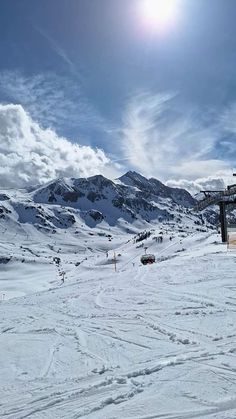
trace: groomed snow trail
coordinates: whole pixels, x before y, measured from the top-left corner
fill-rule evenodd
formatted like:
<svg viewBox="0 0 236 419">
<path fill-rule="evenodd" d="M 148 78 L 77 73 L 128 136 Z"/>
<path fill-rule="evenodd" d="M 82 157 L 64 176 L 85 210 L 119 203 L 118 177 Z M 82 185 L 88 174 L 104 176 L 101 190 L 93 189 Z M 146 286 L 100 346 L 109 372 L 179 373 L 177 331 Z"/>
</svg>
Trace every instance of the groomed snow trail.
<svg viewBox="0 0 236 419">
<path fill-rule="evenodd" d="M 29 418 L 36 419 L 55 418 L 72 419 L 80 418 L 99 419 L 152 419 L 157 418 L 174 419 L 201 418 L 228 419 L 236 417 L 236 297 L 235 270 L 236 254 L 228 252 L 214 235 L 198 234 L 182 240 L 181 245 L 177 239 L 172 246 L 163 245 L 162 256 L 167 259 L 154 265 L 143 267 L 137 262 L 140 251 L 131 242 L 123 246 L 121 240 L 117 245 L 117 253 L 125 251 L 125 257 L 122 253 L 116 274 L 109 259 L 103 253 L 94 250 L 90 257 L 76 268 L 74 264 L 77 256 L 61 251 L 61 256 L 66 275 L 65 284 L 61 285 L 56 277 L 52 278 L 52 288 L 32 294 L 1 302 L 0 339 L 1 354 L 0 361 L 1 380 L 0 389 L 0 418 L 17 419 Z M 52 275 L 52 266 L 48 264 L 49 276 Z M 100 249 L 101 245 L 98 241 L 93 248 Z M 48 265 L 43 264 L 43 273 Z"/>
</svg>

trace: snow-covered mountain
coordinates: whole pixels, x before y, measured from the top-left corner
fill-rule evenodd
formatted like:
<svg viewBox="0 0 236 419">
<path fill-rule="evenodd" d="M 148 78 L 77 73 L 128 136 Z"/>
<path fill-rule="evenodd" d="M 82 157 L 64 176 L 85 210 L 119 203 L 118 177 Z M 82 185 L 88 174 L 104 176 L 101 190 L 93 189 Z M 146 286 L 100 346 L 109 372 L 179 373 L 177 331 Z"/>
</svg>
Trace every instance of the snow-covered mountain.
<svg viewBox="0 0 236 419">
<path fill-rule="evenodd" d="M 165 185 L 157 179 L 153 178 L 147 179 L 141 175 L 133 171 L 129 171 L 124 175 L 119 178 L 120 181 L 126 185 L 129 185 L 137 188 L 141 191 L 145 191 L 145 194 L 147 199 L 155 197 L 158 201 L 161 198 L 167 198 L 173 201 L 174 204 L 178 204 L 188 208 L 194 206 L 196 202 L 194 198 L 190 194 L 190 193 L 183 189 L 177 188 L 172 188 Z"/>
<path fill-rule="evenodd" d="M 155 178 L 148 179 L 135 172 L 130 171 L 115 181 L 106 178 L 101 175 L 85 178 L 67 178 L 57 179 L 39 187 L 32 188 L 24 191 L 3 191 L 0 195 L 0 218 L 11 219 L 21 224 L 31 223 L 38 228 L 52 230 L 59 228 L 68 228 L 83 223 L 91 227 L 104 223 L 110 226 L 118 225 L 122 221 L 131 225 L 137 222 L 141 224 L 150 223 L 166 223 L 185 224 L 190 220 L 197 225 L 214 220 L 194 213 L 191 210 L 196 201 L 185 189 L 169 188 Z"/>
<path fill-rule="evenodd" d="M 152 178 L 148 179 L 135 172 L 130 171 L 118 179 L 118 182 L 114 182 L 100 175 L 87 178 L 73 179 L 61 179 L 51 182 L 47 185 L 38 189 L 33 192 L 34 200 L 37 202 L 66 204 L 72 206 L 82 209 L 87 209 L 91 207 L 91 203 L 103 209 L 102 200 L 110 200 L 114 207 L 121 208 L 125 211 L 131 211 L 134 215 L 139 213 L 141 209 L 154 210 L 157 204 L 162 202 L 163 198 L 170 200 L 172 204 L 180 204 L 187 208 L 192 207 L 195 203 L 194 198 L 184 189 L 171 188 L 166 186 L 158 180 Z"/>
<path fill-rule="evenodd" d="M 213 417 L 218 419 L 235 417 L 234 388 L 232 381 L 234 376 L 235 342 L 235 260 L 207 221 L 205 214 L 199 215 L 192 211 L 193 199 L 186 191 L 169 188 L 154 179 L 146 179 L 135 173 L 130 172 L 113 182 L 100 176 L 83 179 L 58 179 L 43 186 L 22 190 L 0 191 L 0 338 L 1 348 L 0 417 L 18 419 L 25 417 L 36 418 L 69 419 L 74 418 L 105 419 L 166 417 L 171 418 Z M 155 254 L 156 263 L 150 266 L 143 266 L 140 261 L 144 252 Z"/>
</svg>

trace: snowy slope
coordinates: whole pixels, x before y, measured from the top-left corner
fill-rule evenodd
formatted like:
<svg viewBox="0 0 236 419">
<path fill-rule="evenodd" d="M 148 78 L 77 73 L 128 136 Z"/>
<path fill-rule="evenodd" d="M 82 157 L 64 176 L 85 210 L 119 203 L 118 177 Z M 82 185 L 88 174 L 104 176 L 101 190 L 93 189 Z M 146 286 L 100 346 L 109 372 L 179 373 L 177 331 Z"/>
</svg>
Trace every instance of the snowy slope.
<svg viewBox="0 0 236 419">
<path fill-rule="evenodd" d="M 235 377 L 235 323 L 235 258 L 233 253 L 228 253 L 216 234 L 195 232 L 188 234 L 171 229 L 173 238 L 169 240 L 170 231 L 164 231 L 162 245 L 156 242 L 155 237 L 159 235 L 159 229 L 153 230 L 149 238 L 143 242 L 137 242 L 137 236 L 124 233 L 118 228 L 112 228 L 112 241 L 105 231 L 83 227 L 77 240 L 67 230 L 51 237 L 41 233 L 40 242 L 32 226 L 22 243 L 22 230 L 10 241 L 10 230 L 2 235 L 1 252 L 12 257 L 11 261 L 0 263 L 1 275 L 5 276 L 0 285 L 21 280 L 23 296 L 7 300 L 9 290 L 5 290 L 5 298 L 0 304 L 1 377 L 0 392 L 0 417 L 13 419 L 32 418 L 79 418 L 104 419 L 133 418 L 137 419 L 164 418 L 236 418 Z M 152 266 L 140 267 L 139 258 L 142 253 L 141 243 L 156 255 L 158 262 Z M 59 269 L 66 271 L 65 284 L 60 283 Z M 118 260 L 116 273 L 112 261 L 114 249 Z M 53 264 L 53 257 L 61 257 L 60 268 Z M 22 283 L 28 283 L 29 289 Z"/>
<path fill-rule="evenodd" d="M 100 176 L 86 179 L 61 179 L 40 187 L 16 191 L 0 191 L 0 344 L 1 348 L 0 367 L 0 417 L 12 419 L 68 418 L 115 419 L 185 418 L 206 417 L 219 419 L 236 417 L 236 400 L 234 395 L 235 365 L 235 258 L 233 253 L 228 253 L 206 217 L 192 213 L 190 206 L 192 197 L 182 190 L 172 190 L 156 180 L 143 178 L 134 172 L 129 172 L 115 183 Z M 155 254 L 157 263 L 144 267 L 139 262 L 144 251 Z M 113 205 L 121 198 L 122 205 Z"/>
</svg>

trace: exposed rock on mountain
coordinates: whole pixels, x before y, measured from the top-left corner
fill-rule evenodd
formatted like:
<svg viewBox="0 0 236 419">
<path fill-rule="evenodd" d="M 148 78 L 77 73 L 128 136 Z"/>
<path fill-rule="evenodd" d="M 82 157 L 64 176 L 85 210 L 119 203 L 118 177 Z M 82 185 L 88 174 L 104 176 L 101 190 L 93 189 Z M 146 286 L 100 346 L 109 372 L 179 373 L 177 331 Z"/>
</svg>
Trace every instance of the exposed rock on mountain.
<svg viewBox="0 0 236 419">
<path fill-rule="evenodd" d="M 174 218 L 172 211 L 180 205 L 185 209 L 192 207 L 195 202 L 194 198 L 186 191 L 182 189 L 172 188 L 166 186 L 156 179 L 147 179 L 135 172 L 129 172 L 114 182 L 100 175 L 87 178 L 73 179 L 59 179 L 39 188 L 32 192 L 32 197 L 35 202 L 49 204 L 58 204 L 72 207 L 84 211 L 98 211 L 109 224 L 115 224 L 118 218 L 123 218 L 130 221 L 140 218 L 149 221 L 156 219 L 160 221 L 166 220 L 170 220 Z M 103 219 L 100 217 L 95 217 L 99 220 Z"/>
<path fill-rule="evenodd" d="M 179 225 L 190 222 L 196 225 L 203 225 L 208 221 L 206 216 L 192 213 L 191 208 L 195 205 L 196 201 L 186 190 L 168 187 L 156 179 L 152 178 L 148 179 L 135 172 L 130 171 L 113 182 L 101 175 L 84 178 L 67 178 L 57 179 L 39 187 L 31 188 L 18 194 L 14 193 L 6 198 L 4 192 L 0 196 L 0 201 L 4 201 L 4 216 L 17 219 L 20 224 L 30 223 L 44 230 L 54 230 L 58 228 L 67 228 L 78 225 L 82 222 L 92 227 L 104 222 L 111 226 L 115 226 L 121 222 L 131 224 L 135 222 L 140 224 L 153 222 L 166 223 L 174 223 Z"/>
</svg>

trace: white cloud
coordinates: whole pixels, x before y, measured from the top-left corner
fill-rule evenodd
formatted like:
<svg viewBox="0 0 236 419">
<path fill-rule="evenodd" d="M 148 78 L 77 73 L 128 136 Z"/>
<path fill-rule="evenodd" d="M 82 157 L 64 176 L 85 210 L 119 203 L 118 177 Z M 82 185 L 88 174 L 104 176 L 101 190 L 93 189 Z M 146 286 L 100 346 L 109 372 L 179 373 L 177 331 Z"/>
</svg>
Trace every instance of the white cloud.
<svg viewBox="0 0 236 419">
<path fill-rule="evenodd" d="M 44 129 L 27 114 L 21 105 L 0 105 L 0 184 L 2 188 L 7 187 L 22 187 L 34 184 L 42 183 L 55 178 L 64 176 L 69 177 L 89 176 L 100 173 L 107 175 L 117 175 L 117 166 L 111 163 L 109 159 L 101 149 L 93 149 L 88 146 L 82 146 L 72 143 L 68 140 L 58 136 L 52 129 Z"/>
<path fill-rule="evenodd" d="M 221 185 L 225 182 L 232 182 L 232 172 L 230 160 L 222 156 L 222 158 L 215 158 L 219 153 L 220 147 L 229 150 L 233 139 L 221 141 L 221 135 L 226 129 L 226 116 L 220 120 L 212 120 L 210 124 L 206 124 L 207 119 L 203 113 L 178 107 L 178 96 L 170 93 L 155 95 L 144 92 L 130 99 L 124 113 L 122 145 L 124 157 L 128 158 L 133 168 L 147 176 L 153 176 L 174 186 L 184 187 L 195 193 L 204 187 Z M 227 113 L 228 122 L 231 118 Z M 229 128 L 229 121 L 227 127 Z"/>
<path fill-rule="evenodd" d="M 233 169 L 231 170 L 226 169 L 222 171 L 217 172 L 215 176 L 212 176 L 197 178 L 193 180 L 183 179 L 176 180 L 172 179 L 168 180 L 166 183 L 168 186 L 187 189 L 193 195 L 198 193 L 203 190 L 225 190 L 228 185 L 236 183 L 236 179 L 232 177 Z"/>
<path fill-rule="evenodd" d="M 212 159 L 204 160 L 195 160 L 191 159 L 193 160 L 185 161 L 181 162 L 181 164 L 175 168 L 175 172 L 178 178 L 184 175 L 186 179 L 193 180 L 197 179 L 202 176 L 211 178 L 212 174 L 219 176 L 223 174 L 222 173 L 226 174 L 229 169 L 229 163 L 225 161 L 221 160 Z"/>
<path fill-rule="evenodd" d="M 19 71 L 2 71 L 0 74 L 0 86 L 1 96 L 6 98 L 7 103 L 21 104 L 28 113 L 44 127 L 50 127 L 64 133 L 77 133 L 81 131 L 86 131 L 90 140 L 92 129 L 101 132 L 105 135 L 111 128 L 108 124 L 95 108 L 91 105 L 84 95 L 80 83 L 72 78 L 67 78 L 53 73 L 49 73 L 27 76 Z"/>
<path fill-rule="evenodd" d="M 222 114 L 221 119 L 221 123 L 225 130 L 227 132 L 236 134 L 236 102 L 233 102 L 226 108 Z"/>
<path fill-rule="evenodd" d="M 194 115 L 180 112 L 175 106 L 174 101 L 175 96 L 171 94 L 157 95 L 152 95 L 145 93 L 136 96 L 130 101 L 125 111 L 123 135 L 122 146 L 125 157 L 130 159 L 132 166 L 148 176 L 155 176 L 163 178 L 185 176 L 185 171 L 188 178 L 191 174 L 191 164 L 194 172 L 192 175 L 194 178 L 198 172 L 196 162 L 201 161 L 202 170 L 204 170 L 203 160 L 205 160 L 205 168 L 207 168 L 207 161 L 212 159 L 205 158 L 214 148 L 216 139 L 213 131 L 206 128 L 195 119 Z M 213 161 L 209 165 L 214 166 Z"/>
<path fill-rule="evenodd" d="M 168 93 L 160 95 L 153 95 L 146 93 L 141 93 L 130 99 L 125 109 L 122 129 L 111 130 L 109 136 L 117 144 L 121 137 L 122 155 L 113 156 L 113 163 L 103 150 L 75 144 L 56 134 L 55 130 L 46 128 L 53 126 L 54 119 L 63 117 L 64 107 L 73 114 L 74 101 L 63 102 L 54 115 L 52 107 L 61 97 L 59 86 L 51 96 L 45 95 L 45 91 L 52 92 L 56 82 L 41 76 L 28 79 L 19 77 L 18 83 L 10 83 L 9 73 L 6 73 L 6 80 L 7 90 L 17 97 L 24 97 L 29 106 L 13 105 L 0 105 L 0 181 L 1 187 L 17 186 L 21 187 L 32 184 L 41 183 L 60 176 L 86 176 L 101 173 L 109 177 L 114 177 L 125 171 L 124 165 L 129 169 L 134 169 L 148 177 L 155 177 L 173 186 L 183 187 L 194 193 L 202 189 L 220 188 L 235 181 L 231 177 L 234 164 L 224 156 L 216 158 L 220 154 L 219 150 L 229 150 L 233 143 L 233 138 L 221 136 L 230 126 L 226 124 L 225 115 L 221 118 L 219 124 L 213 124 L 207 128 L 203 120 L 199 119 L 199 114 L 190 111 L 185 112 L 177 107 L 176 95 Z M 81 102 L 81 119 L 87 122 L 89 131 L 97 122 L 104 133 L 110 130 L 105 122 L 102 129 L 102 122 L 90 108 L 88 104 Z M 64 123 L 70 125 L 72 119 L 66 119 L 66 112 Z M 0 87 L 4 81 L 0 74 Z M 27 114 L 28 108 L 32 109 L 32 114 Z"/>
</svg>

